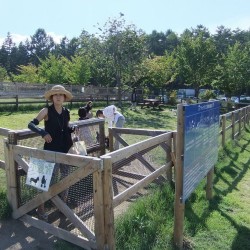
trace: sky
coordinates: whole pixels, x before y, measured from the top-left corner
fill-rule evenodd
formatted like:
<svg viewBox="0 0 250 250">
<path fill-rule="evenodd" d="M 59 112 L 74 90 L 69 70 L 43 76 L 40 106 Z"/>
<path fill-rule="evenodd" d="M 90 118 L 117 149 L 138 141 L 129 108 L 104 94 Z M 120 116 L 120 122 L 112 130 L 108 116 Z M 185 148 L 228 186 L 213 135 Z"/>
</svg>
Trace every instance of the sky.
<svg viewBox="0 0 250 250">
<path fill-rule="evenodd" d="M 103 27 L 108 20 L 118 18 L 120 12 L 124 14 L 124 18 L 127 25 L 132 24 L 149 34 L 154 30 L 161 32 L 166 32 L 169 28 L 178 34 L 180 34 L 186 29 L 196 28 L 200 24 L 206 27 L 213 34 L 218 26 L 222 25 L 233 30 L 237 28 L 244 30 L 250 30 L 250 0 L 34 0 L 0 0 L 0 8 L 1 12 L 0 19 L 0 46 L 7 36 L 9 31 L 14 42 L 18 45 L 20 41 L 24 41 L 35 33 L 38 28 L 43 28 L 47 34 L 52 36 L 55 42 L 60 42 L 60 39 L 65 36 L 70 39 L 78 37 L 84 29 L 91 34 L 95 34 L 98 30 L 96 26 Z"/>
</svg>

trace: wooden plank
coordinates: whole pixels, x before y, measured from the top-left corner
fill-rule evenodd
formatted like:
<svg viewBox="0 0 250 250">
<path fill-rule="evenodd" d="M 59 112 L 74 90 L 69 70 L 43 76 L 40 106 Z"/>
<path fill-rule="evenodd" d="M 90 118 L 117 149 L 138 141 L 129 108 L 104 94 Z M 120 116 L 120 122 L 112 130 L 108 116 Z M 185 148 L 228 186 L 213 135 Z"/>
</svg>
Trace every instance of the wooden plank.
<svg viewBox="0 0 250 250">
<path fill-rule="evenodd" d="M 105 244 L 105 240 L 104 221 L 104 213 L 103 194 L 102 171 L 97 171 L 93 173 L 93 190 L 94 198 L 93 196 L 94 202 L 94 208 L 95 228 L 95 235 L 96 239 L 97 249 L 104 249 Z"/>
<path fill-rule="evenodd" d="M 6 166 L 7 186 L 7 193 L 8 201 L 11 206 L 12 210 L 16 210 L 18 206 L 18 199 L 19 201 L 18 195 L 16 173 L 17 165 L 15 161 L 14 160 L 14 152 L 13 148 L 17 143 L 17 137 L 15 131 L 9 131 L 8 136 L 8 144 L 6 140 L 5 139 L 4 148 L 5 160 Z"/>
<path fill-rule="evenodd" d="M 168 168 L 172 167 L 172 162 L 167 163 L 169 164 L 163 166 L 156 170 L 152 173 L 141 180 L 127 189 L 116 196 L 114 197 L 113 202 L 113 206 L 115 207 L 122 203 L 122 202 L 127 200 L 130 197 L 141 189 L 148 185 L 150 183 L 157 178 L 167 171 Z"/>
<path fill-rule="evenodd" d="M 89 241 L 95 241 L 95 236 L 94 234 L 85 224 L 67 205 L 57 196 L 56 196 L 51 199 L 53 202 L 57 207 L 76 228 L 78 228 L 81 233 L 88 238 Z"/>
<path fill-rule="evenodd" d="M 99 163 L 93 161 L 88 167 L 88 165 L 84 168 L 80 168 L 76 170 L 72 173 L 63 179 L 53 185 L 49 188 L 48 192 L 43 192 L 41 193 L 25 204 L 17 209 L 13 211 L 13 216 L 14 218 L 18 218 L 23 215 L 34 209 L 45 202 L 52 198 L 53 196 L 57 195 L 63 191 L 76 183 L 93 172 L 91 165 L 96 165 Z M 93 167 L 96 168 L 98 167 Z"/>
<path fill-rule="evenodd" d="M 181 201 L 182 194 L 183 176 L 183 159 L 182 157 L 184 153 L 184 140 L 183 142 L 184 134 L 184 115 L 183 106 L 184 105 L 181 104 L 177 105 L 177 125 L 176 148 L 176 154 L 175 177 L 175 192 L 174 215 L 174 242 L 175 246 L 179 249 L 183 249 L 183 237 L 184 223 L 185 203 Z"/>
<path fill-rule="evenodd" d="M 231 117 L 232 121 L 231 123 L 232 125 L 232 134 L 231 137 L 233 141 L 235 138 L 235 112 L 232 112 L 232 119 Z"/>
<path fill-rule="evenodd" d="M 8 132 L 12 130 L 9 129 L 0 127 L 0 135 L 3 136 L 7 137 L 8 136 Z"/>
<path fill-rule="evenodd" d="M 76 235 L 70 232 L 42 221 L 28 215 L 25 215 L 21 217 L 20 220 L 26 223 L 43 231 L 45 231 L 57 237 L 76 245 L 83 248 L 87 250 L 97 249 L 96 243 L 91 241 L 86 240 L 85 238 L 79 235 Z"/>
<path fill-rule="evenodd" d="M 222 147 L 226 146 L 225 145 L 226 139 L 226 116 L 224 115 L 221 117 L 222 121 Z"/>
<path fill-rule="evenodd" d="M 106 156 L 102 156 L 101 158 L 103 161 L 103 173 L 103 194 L 104 214 L 104 226 L 105 238 L 105 242 L 107 249 L 115 249 L 115 240 L 114 219 L 113 198 L 113 193 L 112 172 L 112 163 L 111 158 Z"/>
<path fill-rule="evenodd" d="M 132 155 L 137 152 L 141 151 L 148 148 L 149 147 L 154 146 L 166 141 L 171 140 L 172 136 L 173 136 L 173 132 L 168 132 L 163 134 L 162 134 L 145 140 L 141 142 L 136 143 L 132 145 L 127 146 L 126 148 L 122 148 L 110 153 L 106 154 L 106 156 L 111 156 L 112 162 L 113 163 L 123 159 Z"/>
<path fill-rule="evenodd" d="M 172 144 L 172 140 L 171 140 L 166 143 L 168 144 L 165 144 L 166 148 L 166 163 L 167 165 L 169 161 L 170 162 L 172 158 L 171 157 L 171 152 L 172 154 L 171 148 Z M 172 181 L 172 167 L 169 167 L 166 172 L 166 176 L 168 181 L 171 183 Z M 162 145 L 161 143 L 160 145 Z"/>
<path fill-rule="evenodd" d="M 142 135 L 150 136 L 154 136 L 162 134 L 169 132 L 171 131 L 163 130 L 157 130 L 143 129 L 127 128 L 112 128 L 112 130 L 116 131 L 119 135 L 119 133 L 124 134 Z"/>
<path fill-rule="evenodd" d="M 129 172 L 121 170 L 119 170 L 115 172 L 115 175 L 126 177 L 135 179 L 140 180 L 146 177 L 146 175 L 136 174 L 138 173 Z"/>
<path fill-rule="evenodd" d="M 42 150 L 24 146 L 14 146 L 15 154 L 18 155 L 18 154 L 36 158 L 56 163 L 63 163 L 69 165 L 77 166 L 80 167 L 84 167 L 86 166 L 90 163 L 94 161 L 99 161 L 100 159 L 96 157 L 86 156 L 77 155 L 73 154 L 66 154 L 57 152 Z M 92 166 L 94 171 L 99 170 L 94 168 L 96 167 L 101 167 L 97 164 L 93 164 Z"/>
</svg>

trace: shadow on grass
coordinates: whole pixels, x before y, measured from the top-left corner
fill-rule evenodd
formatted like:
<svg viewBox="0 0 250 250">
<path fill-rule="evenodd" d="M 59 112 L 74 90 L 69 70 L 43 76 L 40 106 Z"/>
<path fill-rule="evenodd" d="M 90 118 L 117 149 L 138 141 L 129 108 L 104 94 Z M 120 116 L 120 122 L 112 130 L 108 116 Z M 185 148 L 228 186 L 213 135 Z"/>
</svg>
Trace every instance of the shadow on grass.
<svg viewBox="0 0 250 250">
<path fill-rule="evenodd" d="M 216 194 L 213 198 L 209 203 L 209 207 L 204 209 L 203 215 L 199 216 L 195 213 L 192 207 L 193 203 L 197 198 L 197 194 L 193 193 L 190 197 L 186 205 L 186 211 L 185 216 L 189 222 L 189 226 L 188 230 L 193 236 L 201 226 L 207 229 L 206 222 L 212 211 L 218 211 L 222 216 L 226 218 L 237 231 L 237 235 L 233 241 L 231 248 L 235 250 L 242 249 L 250 249 L 250 229 L 235 222 L 228 214 L 221 210 L 220 206 L 223 201 L 223 197 L 230 193 L 234 190 L 237 190 L 237 186 L 244 176 L 249 169 L 250 159 L 244 163 L 240 160 L 241 153 L 248 150 L 246 149 L 250 147 L 250 141 L 247 137 L 247 134 L 240 139 L 241 145 L 238 141 L 236 144 L 240 149 L 240 153 L 229 148 L 224 148 L 224 157 L 230 158 L 229 164 L 227 163 L 223 166 L 219 168 L 215 168 L 214 189 Z M 219 181 L 223 181 L 227 186 L 222 190 L 221 190 L 215 186 Z M 231 182 L 222 175 L 225 173 L 231 177 L 233 181 Z M 246 133 L 250 133 L 249 132 L 248 128 Z M 239 163 L 236 166 L 235 162 Z"/>
</svg>

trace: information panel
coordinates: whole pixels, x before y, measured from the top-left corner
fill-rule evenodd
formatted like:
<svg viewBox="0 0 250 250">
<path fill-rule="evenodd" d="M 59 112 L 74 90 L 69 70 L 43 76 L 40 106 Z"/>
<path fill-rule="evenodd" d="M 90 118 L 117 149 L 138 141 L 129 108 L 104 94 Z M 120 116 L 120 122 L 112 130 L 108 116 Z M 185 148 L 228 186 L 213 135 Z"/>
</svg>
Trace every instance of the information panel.
<svg viewBox="0 0 250 250">
<path fill-rule="evenodd" d="M 217 161 L 218 157 L 218 146 L 219 124 L 219 112 L 220 104 L 218 100 L 214 102 L 210 102 L 202 103 L 191 105 L 183 106 L 184 112 L 184 152 L 183 175 L 183 190 L 182 201 L 184 202 L 190 195 L 203 178 L 206 176 L 210 169 L 214 166 Z"/>
</svg>

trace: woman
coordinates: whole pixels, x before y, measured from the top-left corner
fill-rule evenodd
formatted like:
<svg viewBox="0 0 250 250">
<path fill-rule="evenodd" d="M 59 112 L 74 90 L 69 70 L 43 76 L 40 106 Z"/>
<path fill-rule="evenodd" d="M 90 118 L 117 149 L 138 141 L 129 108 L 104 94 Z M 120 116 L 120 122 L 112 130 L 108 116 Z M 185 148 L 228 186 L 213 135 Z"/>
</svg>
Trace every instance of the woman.
<svg viewBox="0 0 250 250">
<path fill-rule="evenodd" d="M 70 112 L 67 108 L 63 107 L 63 103 L 72 99 L 72 94 L 68 91 L 61 85 L 56 85 L 50 90 L 45 93 L 46 100 L 52 101 L 52 104 L 48 107 L 43 108 L 38 114 L 36 118 L 28 124 L 28 128 L 33 131 L 42 136 L 45 142 L 44 145 L 44 150 L 56 151 L 57 152 L 67 153 L 73 144 L 71 134 L 75 129 L 75 127 L 69 127 L 70 116 Z M 69 166 L 64 164 L 55 164 L 55 170 L 59 168 L 60 169 L 61 177 L 62 178 L 68 175 L 69 171 Z M 38 216 L 42 219 L 47 220 L 47 214 L 45 213 L 44 204 L 37 208 Z M 66 190 L 61 194 L 64 201 L 66 201 L 68 193 L 68 190 Z M 38 125 L 44 119 L 44 129 L 39 128 Z"/>
</svg>

